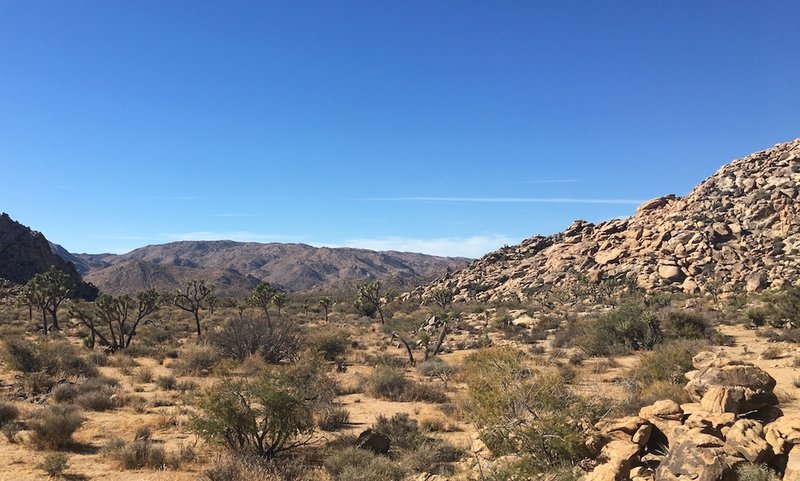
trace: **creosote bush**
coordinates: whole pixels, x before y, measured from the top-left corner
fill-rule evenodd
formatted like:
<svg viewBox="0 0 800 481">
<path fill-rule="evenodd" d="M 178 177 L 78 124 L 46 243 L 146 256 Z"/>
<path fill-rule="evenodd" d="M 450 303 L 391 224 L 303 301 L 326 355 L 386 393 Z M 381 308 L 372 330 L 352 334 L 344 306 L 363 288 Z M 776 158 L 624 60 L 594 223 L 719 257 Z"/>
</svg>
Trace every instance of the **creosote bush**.
<svg viewBox="0 0 800 481">
<path fill-rule="evenodd" d="M 442 403 L 447 401 L 447 396 L 441 387 L 430 384 L 424 384 L 408 379 L 402 369 L 385 365 L 378 365 L 366 378 L 367 392 L 374 397 L 403 402 L 420 401 Z"/>
<path fill-rule="evenodd" d="M 39 465 L 39 468 L 46 472 L 51 477 L 62 477 L 68 466 L 68 458 L 65 453 L 57 452 L 45 454 L 45 455 Z"/>
<path fill-rule="evenodd" d="M 332 361 L 343 357 L 346 353 L 350 345 L 350 341 L 349 336 L 346 331 L 339 329 L 326 329 L 317 332 L 312 335 L 310 339 L 310 344 L 320 352 L 322 353 L 325 360 Z"/>
<path fill-rule="evenodd" d="M 588 455 L 584 441 L 601 414 L 600 408 L 571 392 L 554 370 L 536 370 L 526 367 L 527 359 L 523 353 L 511 348 L 487 348 L 468 356 L 461 376 L 467 387 L 464 409 L 467 416 L 477 427 L 482 441 L 497 455 L 518 454 L 529 460 L 532 466 L 544 469 L 577 462 Z"/>
<path fill-rule="evenodd" d="M 312 398 L 307 395 L 312 386 L 297 385 L 298 379 L 282 368 L 275 368 L 254 378 L 246 379 L 229 378 L 206 390 L 199 398 L 197 403 L 198 413 L 191 418 L 190 427 L 199 436 L 207 441 L 220 444 L 235 453 L 254 454 L 260 457 L 270 458 L 308 443 L 314 428 Z"/>
<path fill-rule="evenodd" d="M 183 375 L 209 375 L 219 360 L 219 355 L 216 349 L 209 345 L 200 344 L 193 345 L 184 350 L 176 362 L 176 370 Z"/>
<path fill-rule="evenodd" d="M 584 326 L 584 330 L 575 343 L 591 356 L 603 356 L 623 351 L 634 351 L 650 349 L 662 340 L 658 319 L 641 304 L 633 302 L 626 302 Z"/>
</svg>

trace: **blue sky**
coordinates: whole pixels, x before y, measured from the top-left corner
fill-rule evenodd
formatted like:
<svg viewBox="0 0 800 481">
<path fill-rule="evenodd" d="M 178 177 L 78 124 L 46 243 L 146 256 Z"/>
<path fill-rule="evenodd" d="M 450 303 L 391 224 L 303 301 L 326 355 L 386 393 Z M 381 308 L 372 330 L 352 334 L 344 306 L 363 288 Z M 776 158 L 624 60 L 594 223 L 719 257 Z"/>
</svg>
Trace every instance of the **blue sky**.
<svg viewBox="0 0 800 481">
<path fill-rule="evenodd" d="M 669 193 L 684 194 L 729 160 L 800 136 L 800 5 L 796 2 L 675 2 L 279 1 L 0 1 L 0 209 L 74 252 L 123 252 L 144 245 L 184 239 L 230 239 L 405 250 L 474 257 L 534 235 L 558 232 L 576 218 L 598 221 L 631 214 L 640 201 Z"/>
</svg>

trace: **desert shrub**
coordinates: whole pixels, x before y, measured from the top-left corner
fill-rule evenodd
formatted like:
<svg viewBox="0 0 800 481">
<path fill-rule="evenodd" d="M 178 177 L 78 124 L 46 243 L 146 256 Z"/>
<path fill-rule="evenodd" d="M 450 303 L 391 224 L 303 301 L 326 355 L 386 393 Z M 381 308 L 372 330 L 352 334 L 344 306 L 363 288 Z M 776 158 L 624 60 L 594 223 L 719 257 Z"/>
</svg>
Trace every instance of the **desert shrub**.
<svg viewBox="0 0 800 481">
<path fill-rule="evenodd" d="M 637 385 L 633 385 L 624 399 L 613 408 L 613 415 L 618 416 L 637 415 L 642 407 L 648 406 L 658 401 L 665 400 L 672 400 L 679 404 L 691 402 L 691 398 L 688 392 L 684 389 L 682 385 L 667 381 L 655 381 L 650 384 L 643 386 Z"/>
<path fill-rule="evenodd" d="M 126 353 L 118 352 L 108 358 L 108 365 L 118 368 L 123 374 L 127 375 L 131 375 L 138 364 L 134 358 L 130 355 Z"/>
<path fill-rule="evenodd" d="M 325 360 L 332 361 L 337 359 L 343 357 L 346 353 L 350 344 L 349 334 L 343 330 L 331 329 L 325 329 L 318 332 L 311 336 L 310 340 L 310 344 L 320 352 L 322 353 Z"/>
<path fill-rule="evenodd" d="M 80 395 L 75 398 L 75 403 L 84 409 L 92 411 L 106 411 L 112 409 L 114 405 L 112 394 L 104 390 L 97 391 L 91 391 Z"/>
<path fill-rule="evenodd" d="M 781 327 L 785 325 L 786 321 L 792 322 L 796 325 L 800 319 L 800 287 L 796 286 L 790 286 L 779 293 L 772 304 L 774 312 L 772 318 L 774 327 Z"/>
<path fill-rule="evenodd" d="M 415 449 L 425 442 L 426 438 L 419 428 L 417 421 L 413 419 L 406 413 L 398 413 L 389 418 L 379 414 L 372 429 L 377 432 L 384 434 L 390 438 L 393 446 L 403 449 Z"/>
<path fill-rule="evenodd" d="M 481 439 L 495 454 L 502 455 L 514 453 L 527 457 L 534 466 L 553 466 L 577 462 L 589 454 L 584 442 L 588 432 L 601 415 L 600 409 L 569 390 L 556 372 L 525 368 L 526 359 L 522 353 L 512 348 L 488 348 L 471 355 L 466 359 L 463 371 L 463 379 L 467 386 L 464 408 L 468 417 L 477 427 Z"/>
<path fill-rule="evenodd" d="M 33 394 L 43 394 L 48 392 L 52 389 L 56 382 L 55 378 L 50 374 L 43 372 L 36 372 L 26 375 L 23 381 L 23 385 L 26 392 Z"/>
<path fill-rule="evenodd" d="M 767 346 L 762 352 L 761 357 L 762 359 L 773 360 L 782 357 L 784 351 L 780 347 L 776 346 Z"/>
<path fill-rule="evenodd" d="M 153 369 L 148 366 L 143 366 L 138 368 L 135 372 L 135 381 L 142 383 L 148 383 L 152 382 L 154 374 Z"/>
<path fill-rule="evenodd" d="M 367 376 L 366 381 L 367 391 L 373 396 L 393 400 L 403 400 L 405 392 L 411 383 L 406 377 L 402 369 L 385 365 L 379 365 Z"/>
<path fill-rule="evenodd" d="M 458 461 L 463 455 L 463 451 L 455 447 L 451 444 L 437 439 L 425 439 L 427 440 L 415 448 L 404 452 L 402 457 L 397 461 L 412 472 L 426 472 L 431 474 L 446 475 L 450 475 L 455 471 L 451 463 Z"/>
<path fill-rule="evenodd" d="M 346 426 L 349 421 L 349 411 L 344 408 L 338 408 L 332 407 L 322 411 L 317 421 L 317 424 L 320 429 L 324 431 L 336 431 Z"/>
<path fill-rule="evenodd" d="M 137 437 L 134 441 L 127 443 L 118 438 L 114 438 L 107 443 L 103 450 L 104 454 L 119 463 L 123 469 L 139 469 L 143 468 L 162 469 L 167 466 L 167 454 L 162 446 L 154 442 L 148 437 Z"/>
<path fill-rule="evenodd" d="M 218 459 L 208 468 L 204 471 L 202 479 L 208 481 L 316 481 L 320 480 L 320 474 L 316 468 L 312 468 L 307 460 L 301 455 L 276 459 L 263 459 L 255 456 L 237 455 L 228 455 Z"/>
<path fill-rule="evenodd" d="M 366 377 L 366 384 L 367 392 L 374 397 L 403 402 L 424 401 L 438 403 L 444 402 L 448 399 L 446 393 L 439 387 L 428 384 L 417 383 L 407 378 L 403 370 L 398 368 L 383 365 L 379 365 Z"/>
<path fill-rule="evenodd" d="M 752 463 L 742 463 L 737 466 L 734 473 L 734 479 L 737 481 L 779 481 L 780 477 L 773 470 L 766 466 Z"/>
<path fill-rule="evenodd" d="M 436 378 L 440 379 L 445 383 L 452 378 L 456 371 L 454 367 L 438 357 L 435 357 L 421 363 L 417 367 L 418 371 L 424 376 L 431 378 Z"/>
<path fill-rule="evenodd" d="M 387 457 L 374 454 L 367 450 L 362 450 L 350 447 L 335 451 L 325 459 L 324 466 L 336 481 L 401 481 L 407 473 L 405 468 Z"/>
<path fill-rule="evenodd" d="M 36 344 L 22 337 L 13 337 L 8 339 L 4 343 L 4 358 L 7 364 L 10 369 L 26 373 L 31 373 L 41 371 L 43 362 Z"/>
<path fill-rule="evenodd" d="M 658 381 L 664 381 L 682 385 L 686 382 L 684 374 L 693 369 L 692 358 L 706 346 L 701 341 L 677 340 L 665 343 L 656 347 L 652 351 L 640 354 L 639 358 L 631 373 L 631 377 L 642 385 L 646 385 Z"/>
<path fill-rule="evenodd" d="M 57 452 L 45 454 L 39 465 L 39 468 L 46 472 L 51 477 L 62 477 L 68 466 L 68 458 L 65 453 Z"/>
<path fill-rule="evenodd" d="M 219 360 L 219 355 L 216 349 L 209 345 L 200 344 L 198 345 L 193 345 L 184 350 L 176 363 L 176 368 L 179 373 L 183 375 L 206 375 L 210 373 Z"/>
<path fill-rule="evenodd" d="M 0 402 L 0 428 L 6 424 L 15 420 L 19 417 L 19 411 L 17 407 L 12 404 L 5 402 Z"/>
<path fill-rule="evenodd" d="M 164 390 L 174 390 L 177 388 L 178 382 L 176 377 L 172 375 L 167 375 L 165 376 L 160 376 L 156 378 L 155 382 L 158 387 Z"/>
<path fill-rule="evenodd" d="M 386 366 L 398 368 L 404 367 L 408 364 L 408 360 L 389 353 L 382 352 L 372 355 L 368 355 L 366 358 L 366 363 L 371 365 L 380 366 Z"/>
<path fill-rule="evenodd" d="M 210 333 L 209 338 L 210 343 L 215 346 L 222 356 L 243 361 L 249 356 L 258 353 L 269 363 L 278 363 L 282 361 L 295 359 L 302 349 L 302 336 L 299 327 L 288 319 L 277 319 L 270 321 L 260 317 L 245 317 L 241 319 L 230 319 L 220 330 Z"/>
<path fill-rule="evenodd" d="M 46 340 L 32 341 L 22 337 L 13 337 L 5 341 L 4 358 L 11 369 L 26 373 L 42 372 L 54 376 L 96 376 L 98 372 L 95 366 L 80 356 L 74 346 L 64 341 Z"/>
<path fill-rule="evenodd" d="M 200 396 L 197 403 L 198 413 L 191 418 L 190 427 L 199 436 L 208 441 L 220 444 L 233 452 L 250 453 L 269 458 L 302 445 L 309 441 L 314 425 L 311 404 L 304 387 L 299 387 L 280 370 L 276 369 L 251 379 L 227 379 L 207 390 Z"/>
<path fill-rule="evenodd" d="M 752 325 L 756 327 L 760 327 L 764 325 L 767 321 L 769 316 L 769 312 L 765 309 L 759 308 L 752 308 L 745 311 L 745 316 Z"/>
<path fill-rule="evenodd" d="M 55 404 L 41 409 L 35 413 L 28 422 L 28 426 L 32 433 L 32 441 L 41 448 L 57 450 L 67 448 L 72 442 L 72 435 L 81 427 L 85 420 L 74 406 L 61 404 Z"/>
<path fill-rule="evenodd" d="M 582 335 L 578 339 L 576 344 L 588 354 L 594 356 L 608 355 L 619 349 L 633 350 L 634 351 L 651 348 L 661 340 L 661 334 L 658 319 L 642 305 L 637 303 L 627 302 L 619 306 L 613 310 L 588 323 Z"/>
<path fill-rule="evenodd" d="M 660 325 L 665 337 L 683 339 L 697 339 L 706 338 L 712 331 L 708 321 L 704 315 L 698 312 L 694 311 L 678 309 L 666 309 L 660 313 Z"/>
</svg>

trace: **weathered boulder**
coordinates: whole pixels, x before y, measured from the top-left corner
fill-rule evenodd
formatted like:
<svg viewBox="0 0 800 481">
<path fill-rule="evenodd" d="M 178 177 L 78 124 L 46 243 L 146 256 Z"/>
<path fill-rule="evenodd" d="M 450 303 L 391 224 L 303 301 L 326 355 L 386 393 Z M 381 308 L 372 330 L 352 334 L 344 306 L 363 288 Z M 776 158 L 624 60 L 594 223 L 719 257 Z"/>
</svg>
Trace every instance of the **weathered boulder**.
<svg viewBox="0 0 800 481">
<path fill-rule="evenodd" d="M 736 466 L 745 460 L 720 439 L 705 433 L 698 429 L 694 429 L 687 432 L 676 445 L 671 446 L 667 455 L 656 470 L 656 479 L 666 481 L 722 481 L 730 479 Z"/>
<path fill-rule="evenodd" d="M 725 440 L 727 444 L 733 448 L 746 459 L 753 463 L 761 463 L 767 461 L 773 454 L 770 446 L 765 439 L 764 428 L 762 424 L 756 421 L 748 419 L 738 419 L 725 433 Z"/>
<path fill-rule="evenodd" d="M 794 445 L 788 454 L 787 462 L 784 474 L 783 481 L 800 481 L 800 445 Z"/>
<path fill-rule="evenodd" d="M 766 425 L 764 429 L 766 440 L 772 448 L 775 454 L 785 454 L 794 446 L 800 445 L 800 416 L 784 416 Z"/>
<path fill-rule="evenodd" d="M 365 429 L 359 436 L 356 442 L 356 447 L 359 449 L 363 449 L 368 450 L 376 454 L 384 454 L 388 453 L 390 446 L 390 438 L 383 434 L 369 429 Z"/>
<path fill-rule="evenodd" d="M 730 412 L 736 414 L 752 411 L 765 407 L 775 405 L 779 402 L 773 391 L 776 383 L 775 379 L 763 370 L 751 364 L 737 361 L 731 361 L 723 366 L 711 366 L 687 373 L 686 376 L 689 380 L 685 388 L 694 399 L 700 401 L 702 409 L 714 413 Z"/>
<path fill-rule="evenodd" d="M 586 477 L 586 481 L 612 481 L 628 478 L 634 461 L 639 455 L 641 447 L 634 442 L 615 439 L 604 446 L 597 460 L 601 463 L 590 472 Z"/>
</svg>

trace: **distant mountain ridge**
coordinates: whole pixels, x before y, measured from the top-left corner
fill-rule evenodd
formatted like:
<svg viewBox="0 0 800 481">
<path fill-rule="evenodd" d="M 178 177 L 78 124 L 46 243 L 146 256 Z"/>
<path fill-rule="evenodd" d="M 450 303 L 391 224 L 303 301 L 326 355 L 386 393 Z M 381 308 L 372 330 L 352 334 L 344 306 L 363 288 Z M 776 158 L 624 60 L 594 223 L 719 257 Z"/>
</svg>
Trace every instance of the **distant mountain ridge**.
<svg viewBox="0 0 800 481">
<path fill-rule="evenodd" d="M 161 290 L 174 290 L 184 286 L 189 279 L 203 279 L 214 286 L 221 295 L 242 295 L 264 280 L 291 292 L 335 289 L 343 285 L 375 279 L 405 287 L 413 287 L 445 273 L 454 271 L 468 265 L 469 258 L 450 258 L 413 253 L 389 251 L 381 252 L 362 249 L 317 247 L 301 244 L 240 242 L 228 241 L 180 241 L 161 245 L 146 246 L 121 255 L 109 254 L 73 254 L 54 244 L 51 248 L 63 258 L 72 262 L 87 279 L 109 294 L 130 293 L 151 287 Z"/>
<path fill-rule="evenodd" d="M 438 288 L 452 289 L 458 298 L 477 297 L 484 300 L 523 299 L 545 286 L 567 287 L 579 282 L 597 283 L 603 280 L 630 280 L 642 289 L 693 292 L 729 292 L 737 290 L 755 291 L 800 283 L 800 138 L 733 161 L 699 184 L 685 197 L 670 195 L 644 202 L 632 217 L 594 224 L 577 220 L 563 232 L 550 236 L 534 236 L 515 246 L 506 247 L 486 255 L 455 274 L 443 277 L 414 293 L 419 296 Z"/>
</svg>

